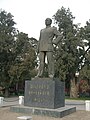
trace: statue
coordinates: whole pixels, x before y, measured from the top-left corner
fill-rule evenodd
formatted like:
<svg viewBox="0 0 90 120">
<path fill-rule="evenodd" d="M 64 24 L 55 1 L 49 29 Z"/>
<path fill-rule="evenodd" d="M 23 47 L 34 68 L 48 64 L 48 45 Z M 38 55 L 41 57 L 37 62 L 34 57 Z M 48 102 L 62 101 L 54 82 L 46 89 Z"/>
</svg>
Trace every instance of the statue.
<svg viewBox="0 0 90 120">
<path fill-rule="evenodd" d="M 53 50 L 53 44 L 58 44 L 58 43 L 62 37 L 62 36 L 59 31 L 58 31 L 56 27 L 51 27 L 52 21 L 50 18 L 47 18 L 45 21 L 46 28 L 45 28 L 40 31 L 40 36 L 38 44 L 38 50 L 40 63 L 38 72 L 37 77 L 43 77 L 44 70 L 45 58 L 47 55 L 48 70 L 48 76 L 51 78 L 55 77 L 54 76 L 54 63 L 53 52 L 54 48 Z"/>
</svg>

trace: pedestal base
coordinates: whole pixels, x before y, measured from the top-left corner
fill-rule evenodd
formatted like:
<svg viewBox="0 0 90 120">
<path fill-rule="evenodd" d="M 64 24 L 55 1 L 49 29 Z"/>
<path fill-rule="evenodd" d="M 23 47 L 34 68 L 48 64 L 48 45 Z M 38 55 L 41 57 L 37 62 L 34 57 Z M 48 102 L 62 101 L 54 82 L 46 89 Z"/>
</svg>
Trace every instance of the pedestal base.
<svg viewBox="0 0 90 120">
<path fill-rule="evenodd" d="M 45 108 L 54 109 L 62 107 L 66 106 L 65 105 L 65 93 L 64 86 L 64 82 L 62 82 L 57 78 L 34 78 L 34 79 L 30 81 L 26 81 L 25 84 L 25 91 L 24 104 L 25 106 L 34 107 Z"/>
<path fill-rule="evenodd" d="M 61 118 L 74 112 L 76 112 L 76 107 L 71 107 L 67 106 L 56 109 L 50 109 L 42 108 L 38 108 L 23 106 L 12 106 L 11 108 L 10 106 L 10 111 L 14 112 L 27 114 L 34 115 L 48 116 L 51 117 Z"/>
</svg>

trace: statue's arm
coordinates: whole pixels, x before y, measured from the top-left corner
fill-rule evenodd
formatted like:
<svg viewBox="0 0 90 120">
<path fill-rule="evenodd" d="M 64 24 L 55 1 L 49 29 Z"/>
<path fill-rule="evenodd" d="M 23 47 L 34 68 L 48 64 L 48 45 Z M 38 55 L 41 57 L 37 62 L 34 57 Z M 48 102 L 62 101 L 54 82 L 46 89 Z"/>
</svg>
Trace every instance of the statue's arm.
<svg viewBox="0 0 90 120">
<path fill-rule="evenodd" d="M 57 45 L 63 37 L 63 35 L 58 31 L 56 27 L 54 27 L 54 34 L 56 38 L 53 40 L 53 44 L 56 44 Z"/>
</svg>

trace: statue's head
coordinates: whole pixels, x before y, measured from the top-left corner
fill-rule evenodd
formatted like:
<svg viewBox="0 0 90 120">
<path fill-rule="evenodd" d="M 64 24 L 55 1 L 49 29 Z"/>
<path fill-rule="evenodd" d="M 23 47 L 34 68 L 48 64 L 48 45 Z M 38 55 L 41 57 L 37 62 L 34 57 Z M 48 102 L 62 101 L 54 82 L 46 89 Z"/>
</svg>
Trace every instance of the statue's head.
<svg viewBox="0 0 90 120">
<path fill-rule="evenodd" d="M 47 26 L 52 24 L 52 19 L 48 18 L 46 18 L 45 23 L 46 27 Z"/>
</svg>

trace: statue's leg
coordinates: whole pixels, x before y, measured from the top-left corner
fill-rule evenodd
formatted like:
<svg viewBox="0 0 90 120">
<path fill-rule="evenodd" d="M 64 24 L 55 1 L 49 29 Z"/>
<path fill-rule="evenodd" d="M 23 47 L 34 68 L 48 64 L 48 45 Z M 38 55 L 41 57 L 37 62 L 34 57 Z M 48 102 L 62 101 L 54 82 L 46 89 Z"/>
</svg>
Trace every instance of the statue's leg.
<svg viewBox="0 0 90 120">
<path fill-rule="evenodd" d="M 49 77 L 54 77 L 54 63 L 53 52 L 48 52 L 46 53 L 47 57 L 48 67 L 48 71 Z"/>
<path fill-rule="evenodd" d="M 39 57 L 40 63 L 38 73 L 38 75 L 36 76 L 41 77 L 43 76 L 44 67 L 45 57 L 45 53 L 44 52 L 40 52 Z"/>
</svg>

